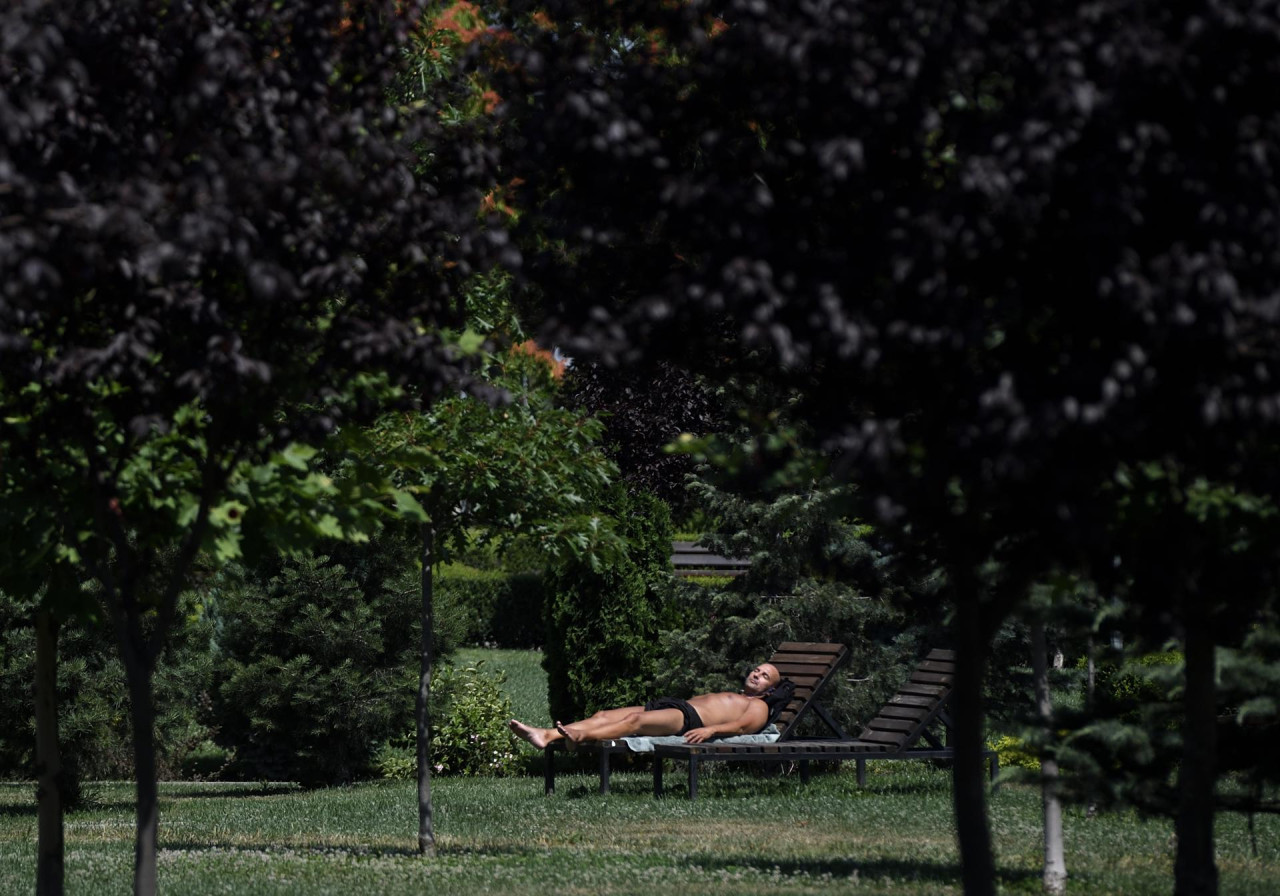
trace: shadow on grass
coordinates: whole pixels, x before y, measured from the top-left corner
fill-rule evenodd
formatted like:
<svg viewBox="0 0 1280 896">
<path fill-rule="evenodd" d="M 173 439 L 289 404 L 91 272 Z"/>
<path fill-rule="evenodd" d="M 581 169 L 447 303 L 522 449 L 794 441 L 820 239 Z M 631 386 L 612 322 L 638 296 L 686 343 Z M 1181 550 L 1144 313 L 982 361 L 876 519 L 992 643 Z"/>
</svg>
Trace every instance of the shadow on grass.
<svg viewBox="0 0 1280 896">
<path fill-rule="evenodd" d="M 93 799 L 73 808 L 64 810 L 63 816 L 65 821 L 75 821 L 89 815 L 105 812 L 121 812 L 132 813 L 136 808 L 136 803 L 132 800 L 101 800 Z M 0 805 L 0 817 L 10 817 L 37 816 L 38 806 L 33 802 L 26 805 Z"/>
<path fill-rule="evenodd" d="M 957 885 L 962 878 L 959 863 L 940 863 L 879 858 L 866 860 L 842 858 L 777 858 L 737 855 L 722 856 L 701 854 L 681 858 L 682 866 L 710 873 L 744 871 L 802 879 L 836 879 L 895 880 L 942 887 Z M 327 856 L 349 858 L 421 858 L 416 848 L 397 843 L 372 843 L 356 846 L 338 846 L 322 842 L 252 845 L 174 840 L 161 843 L 161 851 L 167 853 L 185 853 L 195 857 L 208 854 L 228 854 Z M 481 846 L 457 844 L 438 848 L 436 856 L 453 858 L 484 857 L 545 858 L 548 849 L 525 845 Z M 1024 889 L 1029 883 L 1038 883 L 1040 875 L 1036 869 L 997 869 L 997 879 L 1004 884 Z"/>
<path fill-rule="evenodd" d="M 963 876 L 959 862 L 933 862 L 879 857 L 863 859 L 838 857 L 776 858 L 763 855 L 695 853 L 679 857 L 680 866 L 703 872 L 731 874 L 742 871 L 802 880 L 836 880 L 897 881 L 941 888 L 958 886 Z M 369 842 L 355 845 L 340 845 L 317 840 L 256 845 L 183 839 L 162 841 L 161 852 L 184 853 L 193 858 L 211 854 L 316 857 L 325 856 L 341 859 L 387 858 L 413 860 L 423 858 L 415 846 L 406 846 L 404 839 Z M 482 844 L 456 842 L 437 847 L 436 857 L 454 859 L 481 858 L 504 858 L 542 860 L 560 850 L 529 844 Z M 1006 868 L 996 868 L 996 881 L 1019 892 L 1032 892 L 1039 886 L 1039 869 Z M 590 788 L 579 787 L 580 795 L 589 795 Z"/>
<path fill-rule="evenodd" d="M 750 869 L 763 873 L 776 872 L 781 875 L 814 877 L 888 879 L 951 885 L 958 884 L 961 879 L 961 866 L 957 863 L 942 863 L 888 859 L 863 860 L 838 858 L 776 859 L 736 856 L 725 857 L 721 856 L 700 855 L 689 857 L 688 863 L 706 870 L 717 871 L 732 871 L 736 869 Z M 1017 869 L 997 869 L 996 879 L 1007 884 L 1015 884 L 1030 880 L 1039 881 L 1041 873 L 1037 870 Z"/>
<path fill-rule="evenodd" d="M 197 854 L 214 853 L 239 854 L 280 854 L 337 855 L 362 858 L 377 857 L 419 857 L 418 849 L 397 843 L 370 843 L 357 846 L 338 846 L 320 841 L 293 843 L 272 842 L 259 845 L 247 845 L 240 843 L 205 842 L 190 840 L 166 840 L 160 843 L 160 852 Z"/>
<path fill-rule="evenodd" d="M 860 787 L 830 775 L 823 779 L 816 776 L 807 784 L 800 780 L 799 774 L 765 775 L 726 769 L 716 769 L 711 775 L 704 771 L 698 778 L 698 799 L 753 799 L 804 795 L 809 788 L 821 787 L 826 795 L 863 798 L 911 795 L 925 796 L 951 793 L 951 778 L 923 777 L 874 781 Z M 627 796 L 653 796 L 652 773 L 614 773 L 610 778 L 610 795 Z M 571 800 L 599 796 L 598 778 L 591 775 L 567 776 L 557 779 L 555 793 Z M 688 799 L 687 772 L 665 774 L 662 799 Z M 848 786 L 847 792 L 841 793 L 842 786 Z"/>
<path fill-rule="evenodd" d="M 300 794 L 306 792 L 303 788 L 291 783 L 264 784 L 240 784 L 230 785 L 212 783 L 206 786 L 197 785 L 176 790 L 163 791 L 161 795 L 162 800 L 183 800 L 187 799 L 269 797 L 291 794 Z"/>
<path fill-rule="evenodd" d="M 406 846 L 401 842 L 375 842 L 358 845 L 337 845 L 320 841 L 287 843 L 273 842 L 258 845 L 224 842 L 205 842 L 190 840 L 165 840 L 160 845 L 161 851 L 195 854 L 215 853 L 238 854 L 296 854 L 342 856 L 356 858 L 394 857 L 399 858 L 423 858 L 415 846 Z M 492 845 L 479 846 L 459 843 L 448 845 L 437 845 L 436 857 L 499 856 L 541 856 L 547 854 L 547 848 L 516 844 L 498 846 Z"/>
<path fill-rule="evenodd" d="M 237 784 L 229 785 L 216 783 L 184 785 L 179 789 L 172 789 L 172 782 L 162 782 L 159 797 L 162 805 L 167 802 L 190 799 L 219 798 L 271 797 L 305 792 L 299 786 L 287 782 L 267 784 Z M 87 784 L 81 804 L 64 810 L 64 818 L 71 819 L 91 813 L 122 811 L 132 813 L 136 808 L 136 799 L 132 796 L 121 798 L 103 798 L 95 787 Z M 22 804 L 8 803 L 0 804 L 0 817 L 13 817 L 34 816 L 38 813 L 33 790 L 31 802 Z"/>
<path fill-rule="evenodd" d="M 69 805 L 64 798 L 63 817 L 67 820 L 73 820 L 88 814 L 121 810 L 132 811 L 136 804 L 132 798 L 119 799 L 103 797 L 103 789 L 94 782 L 86 782 L 81 785 L 80 794 L 74 805 Z M 22 798 L 18 802 L 7 802 L 8 795 L 18 792 L 19 788 L 11 785 L 5 786 L 0 792 L 5 792 L 6 802 L 0 804 L 0 817 L 15 817 L 36 816 L 38 812 L 38 804 L 36 794 L 36 784 L 21 784 Z"/>
</svg>

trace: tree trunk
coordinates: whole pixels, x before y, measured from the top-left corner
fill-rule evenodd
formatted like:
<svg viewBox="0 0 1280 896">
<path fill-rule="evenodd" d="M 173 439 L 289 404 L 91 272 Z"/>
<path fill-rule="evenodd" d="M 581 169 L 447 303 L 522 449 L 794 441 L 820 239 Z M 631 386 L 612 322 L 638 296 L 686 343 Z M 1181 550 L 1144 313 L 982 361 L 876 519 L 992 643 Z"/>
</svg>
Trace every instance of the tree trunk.
<svg viewBox="0 0 1280 896">
<path fill-rule="evenodd" d="M 1086 683 L 1084 704 L 1086 713 L 1092 717 L 1095 705 L 1096 677 L 1096 643 L 1091 633 L 1087 638 L 1086 645 L 1087 658 L 1086 663 Z M 1090 799 L 1086 805 L 1086 818 L 1094 818 L 1098 811 L 1098 805 L 1096 799 Z"/>
<path fill-rule="evenodd" d="M 1068 873 L 1066 869 L 1062 817 L 1062 807 L 1059 795 L 1059 766 L 1048 744 L 1053 735 L 1053 718 L 1044 624 L 1037 616 L 1031 624 L 1032 665 L 1038 717 L 1045 745 L 1040 754 L 1043 809 L 1044 841 L 1043 871 L 1042 880 L 1044 892 L 1055 895 L 1065 893 Z"/>
<path fill-rule="evenodd" d="M 1185 673 L 1183 751 L 1178 780 L 1179 803 L 1175 823 L 1177 842 L 1175 864 L 1175 896 L 1211 896 L 1218 892 L 1218 875 L 1214 853 L 1214 794 L 1216 779 L 1216 705 L 1214 641 L 1207 602 L 1199 599 L 1193 588 L 1183 594 Z"/>
<path fill-rule="evenodd" d="M 136 815 L 134 896 L 155 896 L 157 885 L 158 807 L 158 791 L 156 772 L 152 675 L 153 667 L 146 657 L 145 641 L 139 636 L 121 638 L 121 650 L 129 691 L 134 753 L 136 792 Z"/>
<path fill-rule="evenodd" d="M 430 722 L 429 701 L 433 659 L 432 635 L 433 631 L 433 571 L 435 531 L 429 523 L 422 526 L 421 571 L 421 597 L 420 678 L 416 704 L 416 723 L 418 810 L 419 817 L 418 848 L 421 855 L 435 856 L 435 846 L 430 775 Z"/>
<path fill-rule="evenodd" d="M 1093 636 L 1089 635 L 1086 642 L 1087 655 L 1086 662 L 1086 675 L 1085 706 L 1086 712 L 1092 713 L 1095 705 L 1096 675 L 1096 646 Z"/>
<path fill-rule="evenodd" d="M 953 623 L 957 654 L 956 678 L 951 698 L 955 740 L 955 761 L 953 771 L 954 805 L 964 893 L 968 896 L 994 896 L 994 865 L 985 799 L 986 776 L 984 772 L 982 691 L 987 645 L 983 632 L 976 588 L 959 588 L 955 596 Z"/>
<path fill-rule="evenodd" d="M 36 893 L 40 896 L 60 896 L 64 889 L 64 773 L 60 753 L 56 687 L 58 622 L 50 611 L 40 609 L 35 616 L 36 646 L 35 698 L 38 829 L 38 851 Z"/>
</svg>

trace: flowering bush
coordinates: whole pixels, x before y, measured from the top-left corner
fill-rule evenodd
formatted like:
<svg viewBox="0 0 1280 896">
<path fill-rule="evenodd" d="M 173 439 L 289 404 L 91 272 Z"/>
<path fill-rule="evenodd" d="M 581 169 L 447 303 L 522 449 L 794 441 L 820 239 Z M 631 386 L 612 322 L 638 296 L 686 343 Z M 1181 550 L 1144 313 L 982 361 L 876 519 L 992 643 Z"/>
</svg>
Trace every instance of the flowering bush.
<svg viewBox="0 0 1280 896">
<path fill-rule="evenodd" d="M 506 675 L 500 671 L 491 673 L 482 669 L 483 660 L 460 669 L 446 668 L 435 677 L 432 703 L 433 727 L 431 749 L 432 773 L 440 775 L 471 776 L 505 776 L 518 773 L 521 765 L 515 738 L 506 724 L 512 713 L 509 699 L 500 691 Z M 386 742 L 375 758 L 375 765 L 384 778 L 409 779 L 416 777 L 416 750 L 414 732 L 409 733 Z"/>
</svg>

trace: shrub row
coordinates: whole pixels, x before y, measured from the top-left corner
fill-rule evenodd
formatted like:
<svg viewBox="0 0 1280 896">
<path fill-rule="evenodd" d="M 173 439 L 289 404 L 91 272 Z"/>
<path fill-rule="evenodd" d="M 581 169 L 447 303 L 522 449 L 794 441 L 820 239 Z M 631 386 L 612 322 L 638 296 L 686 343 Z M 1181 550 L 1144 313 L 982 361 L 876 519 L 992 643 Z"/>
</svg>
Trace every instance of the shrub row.
<svg viewBox="0 0 1280 896">
<path fill-rule="evenodd" d="M 84 620 L 62 624 L 59 633 L 60 664 L 58 670 L 59 728 L 64 764 L 72 781 L 130 777 L 133 763 L 128 697 L 122 669 L 109 626 L 104 621 Z M 212 625 L 189 595 L 182 607 L 185 622 L 170 640 L 159 662 L 154 684 L 157 713 L 158 773 L 163 779 L 181 776 L 194 755 L 207 745 L 209 730 L 202 718 L 209 705 L 208 683 L 212 672 Z M 0 592 L 0 731 L 0 778 L 24 778 L 33 776 L 35 637 L 31 622 L 35 604 Z M 68 795 L 73 805 L 78 795 L 74 790 Z"/>
<path fill-rule="evenodd" d="M 434 589 L 437 603 L 456 628 L 456 637 L 461 644 L 515 649 L 541 648 L 545 641 L 543 576 L 536 572 L 508 574 L 498 570 L 481 570 L 465 566 L 449 565 L 436 572 Z"/>
<path fill-rule="evenodd" d="M 253 569 L 231 568 L 205 580 L 200 593 L 184 595 L 181 624 L 158 665 L 156 679 L 158 769 L 162 778 L 285 779 L 320 784 L 378 775 L 376 756 L 385 744 L 412 732 L 418 665 L 420 584 L 408 550 L 380 549 L 385 556 L 372 558 L 340 549 L 292 560 L 277 559 Z M 528 649 L 540 646 L 543 636 L 541 576 L 531 573 L 508 575 L 454 566 L 436 576 L 435 646 L 439 669 L 432 688 L 436 751 L 449 757 L 443 773 L 479 773 L 480 760 L 466 757 L 471 739 L 446 743 L 454 728 L 475 723 L 476 706 L 501 711 L 479 690 L 497 688 L 476 670 L 454 673 L 447 664 L 452 651 L 465 643 Z M 112 634 L 106 624 L 82 620 L 61 626 L 59 674 L 60 730 L 64 760 L 77 780 L 129 778 L 133 767 L 127 693 Z M 29 778 L 34 772 L 33 669 L 34 665 L 33 605 L 0 593 L 0 724 L 8 734 L 0 740 L 0 778 Z"/>
</svg>

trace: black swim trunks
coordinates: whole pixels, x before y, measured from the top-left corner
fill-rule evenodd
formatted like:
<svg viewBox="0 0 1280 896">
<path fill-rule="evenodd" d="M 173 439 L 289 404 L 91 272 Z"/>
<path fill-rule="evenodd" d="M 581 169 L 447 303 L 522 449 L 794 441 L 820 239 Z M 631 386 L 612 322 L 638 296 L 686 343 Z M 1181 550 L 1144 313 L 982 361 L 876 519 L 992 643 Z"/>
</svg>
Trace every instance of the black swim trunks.
<svg viewBox="0 0 1280 896">
<path fill-rule="evenodd" d="M 684 714 L 684 725 L 678 733 L 682 735 L 692 729 L 704 727 L 702 720 L 696 710 L 686 700 L 664 696 L 650 701 L 643 707 L 647 711 L 663 709 L 678 709 Z"/>
</svg>

